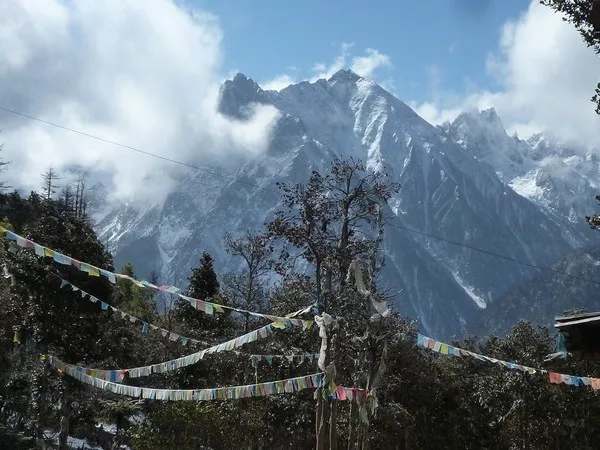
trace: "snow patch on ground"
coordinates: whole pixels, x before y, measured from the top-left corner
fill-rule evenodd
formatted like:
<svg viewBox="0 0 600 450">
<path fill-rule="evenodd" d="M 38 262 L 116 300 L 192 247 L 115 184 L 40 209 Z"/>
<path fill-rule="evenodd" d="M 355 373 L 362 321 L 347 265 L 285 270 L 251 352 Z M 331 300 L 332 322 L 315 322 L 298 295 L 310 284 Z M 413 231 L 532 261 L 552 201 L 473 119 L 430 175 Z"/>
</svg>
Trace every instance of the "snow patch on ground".
<svg viewBox="0 0 600 450">
<path fill-rule="evenodd" d="M 69 449 L 76 450 L 103 450 L 103 448 L 95 444 L 91 444 L 88 440 L 71 436 L 68 436 L 67 441 L 67 445 Z M 44 430 L 43 436 L 45 440 L 51 441 L 53 444 L 58 445 L 58 432 L 51 430 Z M 121 449 L 124 450 L 130 450 L 127 446 Z"/>
<path fill-rule="evenodd" d="M 537 177 L 537 171 L 535 170 L 529 172 L 522 176 L 514 178 L 509 184 L 511 188 L 522 196 L 529 199 L 534 199 L 541 198 L 544 194 L 544 190 L 538 186 L 536 181 Z"/>
<path fill-rule="evenodd" d="M 452 274 L 457 283 L 463 288 L 468 295 L 472 298 L 479 308 L 483 309 L 487 307 L 486 301 L 482 297 L 478 295 L 474 292 L 474 288 L 470 286 L 466 283 L 454 272 Z"/>
</svg>

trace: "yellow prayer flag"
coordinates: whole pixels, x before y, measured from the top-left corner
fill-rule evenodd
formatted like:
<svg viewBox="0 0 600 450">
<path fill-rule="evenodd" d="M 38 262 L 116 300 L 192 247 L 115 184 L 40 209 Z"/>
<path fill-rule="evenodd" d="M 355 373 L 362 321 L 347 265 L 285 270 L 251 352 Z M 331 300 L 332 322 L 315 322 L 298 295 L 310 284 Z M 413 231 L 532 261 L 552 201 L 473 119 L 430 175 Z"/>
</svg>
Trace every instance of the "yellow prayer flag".
<svg viewBox="0 0 600 450">
<path fill-rule="evenodd" d="M 277 318 L 271 325 L 275 328 L 282 329 L 286 328 L 286 326 L 282 318 Z"/>
<path fill-rule="evenodd" d="M 99 269 L 96 267 L 90 265 L 89 268 L 88 274 L 91 276 L 94 276 L 99 277 L 100 275 Z"/>
<path fill-rule="evenodd" d="M 56 256 L 55 255 L 55 251 L 49 248 L 44 247 L 44 250 L 45 256 L 52 257 Z"/>
<path fill-rule="evenodd" d="M 224 313 L 224 310 L 222 306 L 217 304 L 213 304 L 213 308 L 216 313 Z"/>
<path fill-rule="evenodd" d="M 448 345 L 443 343 L 442 345 L 441 343 L 440 352 L 441 354 L 448 355 L 449 353 L 449 349 Z"/>
<path fill-rule="evenodd" d="M 332 378 L 329 383 L 329 388 L 328 388 L 330 392 L 335 392 L 337 388 L 337 387 L 336 383 L 335 383 Z"/>
</svg>

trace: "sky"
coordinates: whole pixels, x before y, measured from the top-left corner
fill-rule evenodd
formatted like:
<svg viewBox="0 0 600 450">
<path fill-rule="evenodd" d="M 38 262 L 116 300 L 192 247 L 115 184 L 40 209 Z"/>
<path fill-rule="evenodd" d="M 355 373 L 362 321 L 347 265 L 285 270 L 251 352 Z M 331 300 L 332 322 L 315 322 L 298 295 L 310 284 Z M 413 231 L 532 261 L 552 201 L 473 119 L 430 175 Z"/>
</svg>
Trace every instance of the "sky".
<svg viewBox="0 0 600 450">
<path fill-rule="evenodd" d="M 550 130 L 563 139 L 578 139 L 587 145 L 596 145 L 600 121 L 589 99 L 600 76 L 600 58 L 584 45 L 578 33 L 551 10 L 534 0 L 435 0 L 372 2 L 345 0 L 289 2 L 270 0 L 5 0 L 0 3 L 0 82 L 0 106 L 163 156 L 197 164 L 224 161 L 260 154 L 265 150 L 278 112 L 269 106 L 258 107 L 249 121 L 243 122 L 225 118 L 216 112 L 219 85 L 238 70 L 268 89 L 280 89 L 292 83 L 328 77 L 341 68 L 348 68 L 388 89 L 434 125 L 452 119 L 466 109 L 495 107 L 509 132 L 524 138 L 537 131 Z M 40 174 L 50 165 L 60 169 L 73 163 L 102 170 L 112 176 L 110 195 L 120 200 L 142 195 L 152 198 L 169 190 L 176 177 L 161 161 L 96 140 L 0 111 L 0 134 L 4 159 L 11 162 L 7 176 L 13 186 L 39 188 Z"/>
<path fill-rule="evenodd" d="M 469 82 L 484 86 L 494 82 L 486 74 L 485 63 L 488 53 L 497 46 L 502 26 L 507 20 L 516 19 L 526 10 L 529 3 L 523 0 L 434 0 L 379 2 L 379 7 L 365 1 L 329 1 L 307 0 L 290 9 L 289 2 L 195 1 L 186 4 L 209 8 L 221 18 L 227 67 L 233 71 L 240 71 L 259 81 L 274 80 L 280 75 L 283 86 L 287 79 L 309 79 L 328 72 L 324 70 L 310 70 L 319 64 L 331 66 L 347 45 L 347 64 L 351 64 L 352 58 L 371 55 L 374 63 L 379 62 L 379 81 L 388 84 L 401 99 L 423 100 L 430 96 L 433 84 L 443 82 L 446 87 L 463 91 Z M 371 48 L 376 52 L 365 52 Z"/>
</svg>

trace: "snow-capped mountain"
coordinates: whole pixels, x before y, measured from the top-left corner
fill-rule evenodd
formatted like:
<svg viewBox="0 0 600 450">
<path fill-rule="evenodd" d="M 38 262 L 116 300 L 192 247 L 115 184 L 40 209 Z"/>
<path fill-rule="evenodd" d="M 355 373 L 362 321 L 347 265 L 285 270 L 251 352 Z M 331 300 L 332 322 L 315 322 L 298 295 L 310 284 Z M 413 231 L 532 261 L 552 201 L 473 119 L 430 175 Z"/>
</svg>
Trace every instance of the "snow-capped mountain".
<svg viewBox="0 0 600 450">
<path fill-rule="evenodd" d="M 542 211 L 563 228 L 572 245 L 577 246 L 584 244 L 591 238 L 585 226 L 585 214 L 589 215 L 593 208 L 592 200 L 600 188 L 600 160 L 597 149 L 586 148 L 582 145 L 569 145 L 546 134 L 536 134 L 524 141 L 515 136 L 508 136 L 500 119 L 494 110 L 490 109 L 481 112 L 473 111 L 461 114 L 453 123 L 446 123 L 440 128 L 449 140 L 456 142 L 467 154 L 474 155 L 478 160 L 486 162 L 492 167 L 500 179 L 506 183 L 516 192 L 535 203 Z"/>
<path fill-rule="evenodd" d="M 461 335 L 484 307 L 533 274 L 533 268 L 469 249 L 475 247 L 533 264 L 547 265 L 587 240 L 580 221 L 586 198 L 577 199 L 580 206 L 563 215 L 570 201 L 594 188 L 593 179 L 599 168 L 594 155 L 575 161 L 566 148 L 557 154 L 557 145 L 540 135 L 527 142 L 508 136 L 494 111 L 465 113 L 450 124 L 435 128 L 383 88 L 345 69 L 325 80 L 295 84 L 280 91 L 266 91 L 242 73 L 222 85 L 220 112 L 243 120 L 252 103 L 271 104 L 281 112 L 267 153 L 234 169 L 212 167 L 209 172 L 193 172 L 172 191 L 163 204 L 146 210 L 129 205 L 114 210 L 99 223 L 100 236 L 110 237 L 117 265 L 132 260 L 139 274 L 147 276 L 151 270 L 158 270 L 163 281 L 183 285 L 191 267 L 196 266 L 203 249 L 214 255 L 219 273 L 233 269 L 236 263 L 226 256 L 222 244 L 223 232 L 242 233 L 248 229 L 259 230 L 278 208 L 279 197 L 274 184 L 279 181 L 305 183 L 312 170 L 325 171 L 334 157 L 363 159 L 372 170 L 384 170 L 403 187 L 389 203 L 395 217 L 385 236 L 387 258 L 384 277 L 389 288 L 403 292 L 394 299 L 394 306 L 403 313 L 420 319 L 424 332 L 442 338 Z M 575 176 L 576 172 L 588 174 L 583 185 Z M 445 239 L 438 240 L 420 233 Z"/>
</svg>

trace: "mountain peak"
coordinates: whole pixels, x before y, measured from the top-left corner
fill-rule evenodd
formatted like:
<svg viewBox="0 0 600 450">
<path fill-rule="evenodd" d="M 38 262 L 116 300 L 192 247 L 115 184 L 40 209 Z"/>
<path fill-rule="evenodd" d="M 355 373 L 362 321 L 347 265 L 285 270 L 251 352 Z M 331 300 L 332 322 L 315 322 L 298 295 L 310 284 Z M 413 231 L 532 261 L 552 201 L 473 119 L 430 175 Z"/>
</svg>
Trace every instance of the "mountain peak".
<svg viewBox="0 0 600 450">
<path fill-rule="evenodd" d="M 476 124 L 484 127 L 489 130 L 493 129 L 502 134 L 505 134 L 505 129 L 501 119 L 494 108 L 485 109 L 480 111 L 474 108 L 462 113 L 454 120 L 453 125 L 457 126 L 461 124 L 470 124 L 472 128 Z"/>
<path fill-rule="evenodd" d="M 256 103 L 265 104 L 269 103 L 268 99 L 265 93 L 259 85 L 255 81 L 241 73 L 237 73 L 232 80 L 226 80 L 220 88 L 219 112 L 223 114 L 241 119 L 247 118 L 247 106 L 251 103 Z"/>
<path fill-rule="evenodd" d="M 341 69 L 331 76 L 328 81 L 332 82 L 339 81 L 355 82 L 363 78 L 357 74 L 350 69 Z"/>
<path fill-rule="evenodd" d="M 259 86 L 253 79 L 246 76 L 242 73 L 238 72 L 233 78 L 232 80 L 226 80 L 223 86 L 230 84 L 235 85 L 237 89 L 248 90 L 246 89 L 255 90 L 262 90 Z"/>
<path fill-rule="evenodd" d="M 504 130 L 504 126 L 502 121 L 493 107 L 488 109 L 479 112 L 480 117 L 488 123 Z"/>
</svg>

